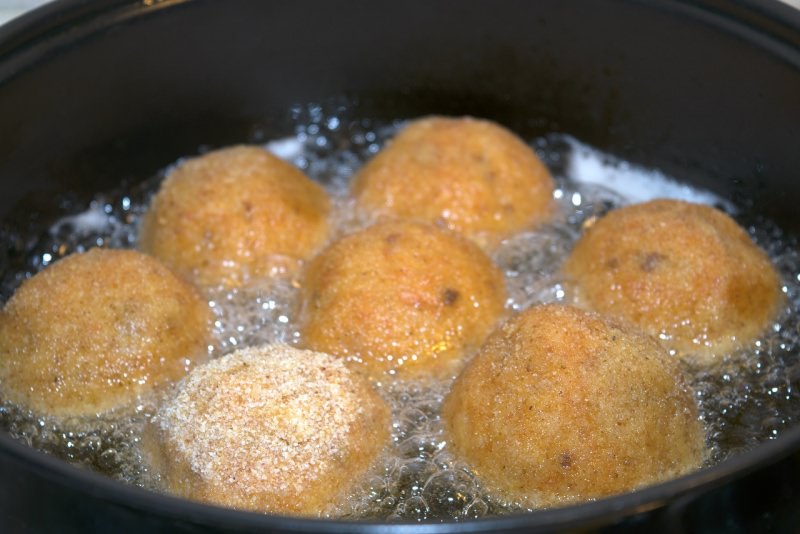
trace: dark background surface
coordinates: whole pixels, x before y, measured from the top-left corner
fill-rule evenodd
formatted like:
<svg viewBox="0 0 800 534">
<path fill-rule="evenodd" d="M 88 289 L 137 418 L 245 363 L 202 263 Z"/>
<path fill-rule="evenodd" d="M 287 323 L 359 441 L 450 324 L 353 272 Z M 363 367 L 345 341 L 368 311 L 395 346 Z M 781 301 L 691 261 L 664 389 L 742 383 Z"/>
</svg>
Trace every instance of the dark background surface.
<svg viewBox="0 0 800 534">
<path fill-rule="evenodd" d="M 30 192 L 95 191 L 121 181 L 137 181 L 202 145 L 218 146 L 244 140 L 257 124 L 272 133 L 291 104 L 322 101 L 332 97 L 358 96 L 360 105 L 353 113 L 376 118 L 403 118 L 431 113 L 478 115 L 499 121 L 526 138 L 562 131 L 625 158 L 748 203 L 792 230 L 800 226 L 793 215 L 800 155 L 800 82 L 798 75 L 800 36 L 749 11 L 745 23 L 715 13 L 716 2 L 700 3 L 704 9 L 682 2 L 507 0 L 496 6 L 481 1 L 399 2 L 348 1 L 347 5 L 321 1 L 277 2 L 199 0 L 162 2 L 149 9 L 136 2 L 71 2 L 70 18 L 44 17 L 50 28 L 27 28 L 23 19 L 0 30 L 0 214 L 6 213 Z M 779 35 L 774 40 L 744 25 L 757 22 Z M 788 24 L 800 18 L 796 10 L 772 3 L 786 11 Z"/>
</svg>

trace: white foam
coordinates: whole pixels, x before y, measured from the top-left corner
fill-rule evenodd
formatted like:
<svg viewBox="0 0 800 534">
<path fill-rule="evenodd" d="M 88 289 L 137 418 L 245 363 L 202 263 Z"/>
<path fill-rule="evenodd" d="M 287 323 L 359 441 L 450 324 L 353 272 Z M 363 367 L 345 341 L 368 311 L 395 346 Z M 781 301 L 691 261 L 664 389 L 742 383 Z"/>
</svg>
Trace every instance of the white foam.
<svg viewBox="0 0 800 534">
<path fill-rule="evenodd" d="M 285 137 L 287 138 L 277 139 L 269 142 L 264 146 L 267 150 L 276 156 L 286 161 L 290 161 L 303 154 L 304 150 L 303 142 L 298 137 Z"/>
<path fill-rule="evenodd" d="M 569 136 L 565 136 L 564 140 L 571 146 L 567 171 L 568 178 L 576 182 L 600 185 L 617 193 L 632 203 L 649 201 L 658 198 L 668 198 L 713 205 L 723 205 L 733 213 L 735 209 L 729 202 L 710 192 L 680 183 L 657 170 L 647 169 L 615 158 L 588 146 Z"/>
<path fill-rule="evenodd" d="M 77 235 L 84 236 L 93 233 L 103 232 L 108 230 L 114 225 L 110 215 L 105 211 L 102 203 L 93 200 L 87 210 L 77 214 L 64 217 L 59 220 L 51 227 L 50 231 L 51 235 L 57 235 L 63 230 L 65 226 L 70 226 Z"/>
</svg>

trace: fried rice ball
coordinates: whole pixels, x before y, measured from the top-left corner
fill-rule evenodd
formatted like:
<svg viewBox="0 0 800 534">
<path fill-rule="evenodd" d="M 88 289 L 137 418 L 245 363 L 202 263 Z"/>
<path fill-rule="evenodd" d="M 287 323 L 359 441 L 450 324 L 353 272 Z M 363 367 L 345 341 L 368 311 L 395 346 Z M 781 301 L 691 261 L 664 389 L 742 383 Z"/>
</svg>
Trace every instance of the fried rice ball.
<svg viewBox="0 0 800 534">
<path fill-rule="evenodd" d="M 491 247 L 510 234 L 548 220 L 553 212 L 553 197 L 554 183 L 549 172 L 530 147 L 511 132 L 497 124 L 468 117 L 460 118 L 430 117 L 411 122 L 354 177 L 352 192 L 362 210 L 397 218 L 412 219 L 433 223 L 464 234 L 484 247 Z"/>
<path fill-rule="evenodd" d="M 329 355 L 280 345 L 264 345 L 240 350 L 195 369 L 179 386 L 176 393 L 162 408 L 146 432 L 145 447 L 170 492 L 191 499 L 244 510 L 307 516 L 324 514 L 342 499 L 368 471 L 389 441 L 390 413 L 385 402 L 362 376 L 347 369 L 342 361 Z"/>
<path fill-rule="evenodd" d="M 704 433 L 691 392 L 687 389 L 675 361 L 651 337 L 596 314 L 565 306 L 545 305 L 526 310 L 492 334 L 476 356 L 457 379 L 444 402 L 442 416 L 450 445 L 471 467 L 486 486 L 502 500 L 534 508 L 560 506 L 626 492 L 676 477 L 698 468 L 705 458 Z"/>
<path fill-rule="evenodd" d="M 562 269 L 574 281 L 577 300 L 581 306 L 630 321 L 652 335 L 660 337 L 666 346 L 688 359 L 707 364 L 736 348 L 755 339 L 775 317 L 781 300 L 780 279 L 768 257 L 730 217 L 709 206 L 674 200 L 658 200 L 614 210 L 591 226 L 578 241 Z"/>
<path fill-rule="evenodd" d="M 191 366 L 207 357 L 211 323 L 211 310 L 193 288 L 156 260 L 137 251 L 93 249 L 85 253 L 74 254 L 56 262 L 22 284 L 0 313 L 0 397 L 38 413 L 59 417 L 88 416 L 128 406 L 149 393 L 181 378 Z"/>
<path fill-rule="evenodd" d="M 220 285 L 237 288 L 251 280 L 265 277 L 311 255 L 321 247 L 328 234 L 329 199 L 322 187 L 309 179 L 299 170 L 259 147 L 236 146 L 219 150 L 185 161 L 170 173 L 153 199 L 149 210 L 142 220 L 139 239 L 140 248 L 160 259 L 181 275 L 203 287 Z"/>
<path fill-rule="evenodd" d="M 336 355 L 361 364 L 364 371 L 377 380 L 387 372 L 407 377 L 442 376 L 454 370 L 469 349 L 478 347 L 503 313 L 506 295 L 502 273 L 477 246 L 457 234 L 421 223 L 406 221 L 392 221 L 378 224 L 340 239 L 326 249 L 307 266 L 302 287 L 301 335 L 307 347 Z"/>
</svg>

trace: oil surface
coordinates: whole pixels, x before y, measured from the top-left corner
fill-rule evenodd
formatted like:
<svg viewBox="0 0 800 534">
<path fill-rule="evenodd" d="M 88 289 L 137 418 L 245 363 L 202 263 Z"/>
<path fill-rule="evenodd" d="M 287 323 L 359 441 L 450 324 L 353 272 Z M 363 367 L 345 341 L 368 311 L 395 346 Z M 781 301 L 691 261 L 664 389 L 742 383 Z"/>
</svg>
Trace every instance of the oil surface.
<svg viewBox="0 0 800 534">
<path fill-rule="evenodd" d="M 734 216 L 769 254 L 781 274 L 787 306 L 765 336 L 712 369 L 684 367 L 696 395 L 707 431 L 711 465 L 776 437 L 800 419 L 800 350 L 800 324 L 796 310 L 800 301 L 800 255 L 796 242 L 766 220 L 741 212 L 711 194 L 682 185 L 657 172 L 639 168 L 594 150 L 565 135 L 550 135 L 530 142 L 556 178 L 559 214 L 551 224 L 515 235 L 496 249 L 493 258 L 505 273 L 509 296 L 507 307 L 519 311 L 539 303 L 564 302 L 567 297 L 557 271 L 586 222 L 622 205 L 662 196 L 714 204 Z M 450 452 L 440 424 L 439 408 L 450 381 L 438 383 L 385 383 L 379 387 L 393 411 L 392 443 L 383 458 L 348 501 L 330 513 L 350 518 L 425 520 L 475 518 L 519 509 L 496 502 L 482 490 L 480 483 Z M 401 124 L 346 119 L 342 109 L 324 110 L 316 105 L 292 109 L 293 136 L 269 142 L 257 130 L 250 141 L 262 144 L 324 185 L 334 200 L 334 222 L 338 236 L 370 223 L 357 217 L 347 196 L 349 177 L 395 133 Z M 91 204 L 70 206 L 73 215 L 56 222 L 44 236 L 2 235 L 8 255 L 2 258 L 0 295 L 5 302 L 21 282 L 62 256 L 96 246 L 135 248 L 138 221 L 168 169 L 130 190 L 98 194 Z M 28 413 L 8 404 L 0 404 L 0 428 L 37 449 L 126 482 L 158 490 L 158 474 L 149 472 L 139 452 L 141 430 L 150 413 L 145 402 L 131 413 L 60 422 Z M 213 357 L 246 346 L 272 342 L 293 344 L 299 341 L 295 316 L 298 280 L 273 280 L 231 291 L 215 288 L 208 292 L 209 305 L 215 313 Z"/>
</svg>

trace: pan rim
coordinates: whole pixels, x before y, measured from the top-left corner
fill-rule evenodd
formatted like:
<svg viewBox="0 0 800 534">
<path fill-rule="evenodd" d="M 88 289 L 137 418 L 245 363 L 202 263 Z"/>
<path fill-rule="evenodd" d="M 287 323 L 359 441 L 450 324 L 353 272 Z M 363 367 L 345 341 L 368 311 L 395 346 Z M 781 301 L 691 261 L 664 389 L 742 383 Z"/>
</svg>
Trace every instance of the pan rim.
<svg viewBox="0 0 800 534">
<path fill-rule="evenodd" d="M 625 516 L 664 506 L 670 501 L 713 489 L 731 480 L 778 461 L 800 449 L 800 425 L 787 430 L 778 437 L 711 467 L 673 480 L 634 492 L 569 507 L 472 520 L 466 522 L 408 523 L 354 522 L 272 516 L 215 507 L 164 495 L 121 483 L 94 472 L 83 470 L 24 445 L 4 433 L 0 433 L 0 452 L 16 458 L 35 471 L 56 482 L 73 482 L 80 486 L 73 488 L 125 507 L 151 510 L 167 517 L 200 519 L 210 525 L 231 528 L 262 528 L 266 526 L 300 532 L 320 531 L 335 532 L 367 532 L 379 527 L 386 532 L 465 532 L 514 527 L 562 529 Z M 50 47 L 60 45 L 65 29 L 79 27 L 88 34 L 102 27 L 158 10 L 193 3 L 198 0 L 174 0 L 134 2 L 126 0 L 56 0 L 0 27 L 0 74 L 4 71 L 1 64 L 28 53 L 34 54 L 20 58 L 22 62 L 29 62 Z M 660 9 L 677 11 L 719 26 L 730 32 L 745 32 L 742 36 L 748 39 L 759 38 L 770 52 L 788 57 L 800 58 L 800 12 L 775 0 L 744 0 L 735 4 L 713 0 L 660 2 L 649 0 L 632 0 Z"/>
</svg>

